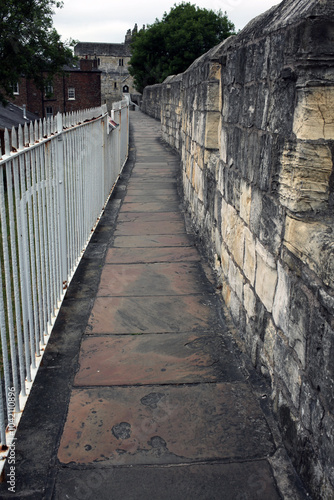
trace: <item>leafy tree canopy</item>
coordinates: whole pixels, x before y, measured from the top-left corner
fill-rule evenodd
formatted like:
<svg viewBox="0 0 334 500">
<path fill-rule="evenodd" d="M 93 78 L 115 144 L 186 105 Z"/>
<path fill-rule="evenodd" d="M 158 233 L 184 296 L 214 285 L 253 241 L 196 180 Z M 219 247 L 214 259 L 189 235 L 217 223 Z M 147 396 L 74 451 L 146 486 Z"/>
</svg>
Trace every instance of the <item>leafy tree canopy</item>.
<svg viewBox="0 0 334 500">
<path fill-rule="evenodd" d="M 135 34 L 132 43 L 132 56 L 130 62 L 129 70 L 134 79 L 137 90 L 141 92 L 145 86 L 162 82 L 167 76 L 183 72 L 191 65 L 194 60 L 235 32 L 235 28 L 233 23 L 228 20 L 227 15 L 220 11 L 216 12 L 212 10 L 202 9 L 190 3 L 182 3 L 173 7 L 167 15 L 166 11 L 161 21 L 157 19 L 153 24 Z"/>
<path fill-rule="evenodd" d="M 62 7 L 62 3 L 55 0 L 0 0 L 0 102 L 6 103 L 5 95 L 13 98 L 13 88 L 22 76 L 32 79 L 41 90 L 51 81 L 54 74 L 60 71 L 64 64 L 69 64 L 73 59 L 71 47 L 72 42 L 61 42 L 60 36 L 53 27 L 53 9 Z"/>
</svg>

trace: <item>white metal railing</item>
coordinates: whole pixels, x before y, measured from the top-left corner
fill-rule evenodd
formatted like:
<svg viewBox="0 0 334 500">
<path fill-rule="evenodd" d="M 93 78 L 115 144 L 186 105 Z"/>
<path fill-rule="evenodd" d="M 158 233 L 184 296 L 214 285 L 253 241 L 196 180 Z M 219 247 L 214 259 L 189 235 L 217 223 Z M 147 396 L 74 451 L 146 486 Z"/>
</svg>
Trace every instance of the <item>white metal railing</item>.
<svg viewBox="0 0 334 500">
<path fill-rule="evenodd" d="M 0 436 L 2 448 L 10 447 L 21 415 L 66 290 L 127 158 L 128 150 L 129 108 L 124 101 L 116 105 L 110 118 L 105 106 L 64 115 L 58 114 L 56 118 L 40 121 L 9 131 L 5 130 L 5 153 L 0 159 L 0 323 L 1 362 L 0 373 Z M 4 450 L 0 455 L 0 468 L 7 454 Z M 111 117 L 116 123 L 115 128 L 110 125 Z"/>
</svg>

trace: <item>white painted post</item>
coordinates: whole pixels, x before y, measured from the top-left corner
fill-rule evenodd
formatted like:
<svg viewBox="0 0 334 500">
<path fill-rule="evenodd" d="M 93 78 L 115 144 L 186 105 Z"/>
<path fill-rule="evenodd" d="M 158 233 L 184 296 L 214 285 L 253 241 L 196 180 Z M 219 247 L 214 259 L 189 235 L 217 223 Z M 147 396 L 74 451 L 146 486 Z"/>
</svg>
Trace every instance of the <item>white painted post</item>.
<svg viewBox="0 0 334 500">
<path fill-rule="evenodd" d="M 57 173 L 58 183 L 58 218 L 60 234 L 60 251 L 61 269 L 61 273 L 63 284 L 63 288 L 66 286 L 68 278 L 67 253 L 66 219 L 65 209 L 66 211 L 65 198 L 64 159 L 63 136 L 63 129 L 62 116 L 59 112 L 57 115 L 57 128 L 58 132 L 57 151 L 57 159 L 58 169 Z"/>
</svg>

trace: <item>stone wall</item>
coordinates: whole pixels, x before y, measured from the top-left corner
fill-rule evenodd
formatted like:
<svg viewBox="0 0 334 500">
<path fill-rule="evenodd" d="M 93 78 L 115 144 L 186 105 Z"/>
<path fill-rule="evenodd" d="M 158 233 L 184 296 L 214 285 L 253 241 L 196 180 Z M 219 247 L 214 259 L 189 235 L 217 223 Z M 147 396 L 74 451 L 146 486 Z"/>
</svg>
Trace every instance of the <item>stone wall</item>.
<svg viewBox="0 0 334 500">
<path fill-rule="evenodd" d="M 332 0 L 286 0 L 254 20 L 236 36 L 230 38 L 200 58 L 184 74 L 168 78 L 164 84 L 147 87 L 144 92 L 142 110 L 161 120 L 164 139 L 179 151 L 182 161 L 185 202 L 196 228 L 209 251 L 222 284 L 222 296 L 238 329 L 246 350 L 259 371 L 271 381 L 273 403 L 284 439 L 296 467 L 316 499 L 334 499 L 334 168 L 334 5 Z"/>
</svg>

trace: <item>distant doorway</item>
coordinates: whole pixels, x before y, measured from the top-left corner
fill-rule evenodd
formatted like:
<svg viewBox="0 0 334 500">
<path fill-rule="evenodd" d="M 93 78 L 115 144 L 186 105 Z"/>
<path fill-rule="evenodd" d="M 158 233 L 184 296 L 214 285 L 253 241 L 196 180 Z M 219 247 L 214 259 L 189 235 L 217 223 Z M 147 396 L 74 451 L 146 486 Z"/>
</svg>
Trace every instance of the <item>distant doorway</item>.
<svg viewBox="0 0 334 500">
<path fill-rule="evenodd" d="M 129 87 L 126 85 L 124 85 L 123 88 L 123 93 L 129 93 Z"/>
</svg>

